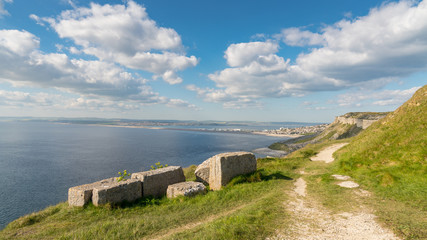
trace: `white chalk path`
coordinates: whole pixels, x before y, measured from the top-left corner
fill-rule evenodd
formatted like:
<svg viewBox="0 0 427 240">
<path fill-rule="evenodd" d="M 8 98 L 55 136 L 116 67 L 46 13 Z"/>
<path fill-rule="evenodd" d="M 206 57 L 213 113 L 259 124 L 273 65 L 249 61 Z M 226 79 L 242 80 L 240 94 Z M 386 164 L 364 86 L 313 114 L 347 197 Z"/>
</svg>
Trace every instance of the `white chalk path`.
<svg viewBox="0 0 427 240">
<path fill-rule="evenodd" d="M 376 216 L 364 208 L 359 212 L 355 212 L 351 213 L 347 212 L 337 214 L 333 214 L 314 200 L 307 198 L 306 187 L 306 182 L 300 177 L 295 183 L 294 191 L 290 194 L 292 199 L 284 204 L 290 213 L 292 221 L 290 228 L 282 231 L 278 231 L 276 236 L 267 238 L 269 240 L 326 240 L 332 239 L 337 240 L 399 240 L 392 231 L 384 228 L 376 222 Z"/>
<path fill-rule="evenodd" d="M 347 212 L 337 214 L 333 214 L 322 206 L 314 199 L 308 197 L 306 188 L 307 184 L 303 178 L 299 178 L 295 183 L 295 188 L 290 194 L 290 200 L 284 204 L 291 214 L 290 219 L 292 219 L 291 225 L 289 229 L 278 231 L 276 236 L 266 239 L 270 240 L 327 240 L 331 239 L 338 240 L 399 240 L 400 238 L 396 237 L 392 231 L 384 228 L 376 222 L 376 216 L 369 211 L 366 207 L 360 205 L 360 211 L 351 213 Z M 335 144 L 323 150 L 310 160 L 317 161 L 323 161 L 327 163 L 334 161 L 332 154 L 340 148 L 347 144 Z M 337 185 L 350 188 L 358 187 L 357 183 L 349 181 L 350 176 L 333 175 L 334 179 L 344 181 Z M 356 195 L 364 197 L 369 196 L 364 189 L 353 190 Z M 303 170 L 301 174 L 306 174 Z"/>
<path fill-rule="evenodd" d="M 311 157 L 311 160 L 314 161 L 323 161 L 327 163 L 333 162 L 334 160 L 333 156 L 332 156 L 334 152 L 346 145 L 349 143 L 338 143 L 340 144 L 335 144 L 328 147 L 319 152 L 316 156 Z"/>
</svg>

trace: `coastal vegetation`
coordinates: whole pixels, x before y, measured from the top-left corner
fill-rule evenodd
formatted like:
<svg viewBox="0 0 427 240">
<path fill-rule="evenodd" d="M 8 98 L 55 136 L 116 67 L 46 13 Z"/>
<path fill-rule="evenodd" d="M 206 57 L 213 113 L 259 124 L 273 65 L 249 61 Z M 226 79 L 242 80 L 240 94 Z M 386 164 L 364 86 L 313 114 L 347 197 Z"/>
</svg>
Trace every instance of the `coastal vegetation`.
<svg viewBox="0 0 427 240">
<path fill-rule="evenodd" d="M 427 125 L 426 119 L 427 107 L 427 85 L 416 92 L 412 98 L 395 111 L 372 125 L 372 126 L 354 138 L 350 144 L 336 153 L 337 160 L 336 171 L 349 175 L 375 193 L 381 200 L 381 204 L 377 204 L 377 209 L 384 220 L 391 223 L 395 229 L 410 236 L 427 236 L 427 221 L 426 217 L 427 203 Z"/>
<path fill-rule="evenodd" d="M 117 177 L 117 182 L 124 181 L 126 181 L 128 176 L 129 177 L 132 175 L 129 173 L 127 173 L 127 170 L 122 171 L 124 172 L 118 172 L 119 177 Z"/>
<path fill-rule="evenodd" d="M 259 169 L 254 176 L 247 176 L 243 179 L 234 180 L 231 184 L 220 191 L 211 191 L 205 195 L 188 198 L 183 197 L 171 200 L 166 198 L 156 199 L 144 199 L 135 203 L 116 206 L 109 205 L 99 208 L 91 204 L 83 208 L 70 208 L 66 202 L 48 208 L 42 211 L 25 216 L 9 224 L 0 234 L 0 238 L 41 239 L 51 238 L 68 239 L 90 239 L 121 238 L 136 239 L 168 236 L 173 239 L 192 239 L 196 238 L 215 239 L 255 239 L 264 238 L 272 234 L 275 228 L 284 224 L 282 217 L 286 215 L 282 203 L 287 199 L 283 191 L 292 187 L 292 180 L 298 175 L 294 170 L 303 164 L 302 157 L 289 160 L 269 158 L 259 160 Z M 189 231 L 183 231 L 188 224 L 198 226 Z M 245 182 L 252 178 L 253 182 Z M 176 231 L 171 236 L 170 231 Z"/>
<path fill-rule="evenodd" d="M 333 213 L 360 211 L 361 207 L 373 211 L 382 225 L 393 229 L 396 234 L 404 239 L 425 239 L 427 235 L 427 170 L 426 153 L 427 133 L 425 115 L 427 108 L 427 86 L 419 90 L 411 99 L 394 112 L 388 115 L 354 137 L 348 138 L 340 137 L 353 130 L 348 124 L 332 125 L 323 132 L 313 138 L 307 137 L 302 148 L 293 152 L 284 158 L 263 158 L 257 160 L 258 170 L 254 173 L 236 177 L 224 189 L 193 197 L 180 197 L 175 199 L 159 198 L 145 198 L 134 203 L 96 207 L 90 204 L 82 208 L 71 207 L 66 203 L 61 203 L 38 212 L 17 219 L 0 232 L 0 239 L 113 239 L 118 238 L 143 239 L 263 239 L 276 235 L 279 230 L 286 233 L 292 226 L 292 215 L 287 206 L 295 181 L 303 177 L 307 183 L 307 198 L 320 202 L 322 207 Z M 312 162 L 310 158 L 329 145 L 345 142 L 349 144 L 335 153 L 334 163 Z M 351 176 L 361 186 L 358 190 L 343 188 L 337 185 L 332 175 L 337 173 Z M 195 164 L 183 170 L 187 180 L 194 180 Z"/>
</svg>

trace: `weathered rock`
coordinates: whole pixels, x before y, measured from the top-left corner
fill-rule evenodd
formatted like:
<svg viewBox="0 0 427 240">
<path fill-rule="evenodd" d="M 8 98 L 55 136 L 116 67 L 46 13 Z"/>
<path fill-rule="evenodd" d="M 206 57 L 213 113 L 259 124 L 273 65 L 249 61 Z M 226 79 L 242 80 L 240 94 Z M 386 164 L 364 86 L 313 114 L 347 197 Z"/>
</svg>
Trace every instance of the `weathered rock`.
<svg viewBox="0 0 427 240">
<path fill-rule="evenodd" d="M 191 182 L 184 182 L 178 183 L 171 185 L 168 186 L 167 191 L 167 196 L 168 198 L 172 198 L 180 196 L 194 196 L 198 194 L 201 194 L 206 192 L 206 188 L 203 183 L 197 182 L 193 182 L 189 181 Z"/>
<path fill-rule="evenodd" d="M 201 182 L 205 184 L 208 184 L 209 182 L 209 169 L 210 161 L 211 157 L 203 162 L 197 167 L 195 171 L 196 181 Z"/>
<path fill-rule="evenodd" d="M 359 184 L 355 183 L 357 182 L 349 181 L 343 181 L 345 182 L 341 182 L 336 185 L 338 185 L 345 188 L 355 188 L 359 187 Z"/>
<path fill-rule="evenodd" d="M 336 180 L 349 180 L 352 178 L 349 176 L 343 175 L 339 175 L 335 174 L 330 176 L 334 177 Z"/>
<path fill-rule="evenodd" d="M 216 155 L 210 159 L 210 164 L 209 185 L 211 190 L 217 190 L 221 189 L 221 187 L 226 185 L 233 177 L 243 174 L 247 174 L 256 171 L 257 165 L 255 155 L 249 152 L 232 152 L 228 153 L 224 153 Z"/>
<path fill-rule="evenodd" d="M 134 173 L 131 176 L 132 179 L 139 179 L 142 183 L 143 197 L 151 196 L 158 197 L 165 195 L 167 190 L 168 186 L 173 184 L 185 181 L 185 177 L 182 168 L 178 166 L 171 166 L 167 167 L 149 171 Z"/>
<path fill-rule="evenodd" d="M 116 181 L 104 184 L 98 185 L 93 188 L 93 192 L 92 201 L 95 206 L 98 206 L 103 204 L 110 203 L 114 204 L 123 202 L 124 201 L 132 202 L 142 197 L 142 189 L 141 182 L 137 179 L 130 179 L 118 182 Z"/>
<path fill-rule="evenodd" d="M 114 182 L 116 178 L 109 178 L 103 180 L 88 184 L 86 184 L 69 188 L 68 193 L 68 202 L 70 206 L 77 206 L 81 207 L 87 204 L 91 200 L 94 187 L 99 186 L 105 184 L 110 184 Z"/>
</svg>

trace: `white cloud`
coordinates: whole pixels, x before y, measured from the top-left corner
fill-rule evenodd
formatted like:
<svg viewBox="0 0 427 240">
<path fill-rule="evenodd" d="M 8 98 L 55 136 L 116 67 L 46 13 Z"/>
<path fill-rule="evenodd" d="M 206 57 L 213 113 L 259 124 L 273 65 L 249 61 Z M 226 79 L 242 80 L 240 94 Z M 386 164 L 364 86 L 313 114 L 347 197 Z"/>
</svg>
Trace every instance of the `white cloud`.
<svg viewBox="0 0 427 240">
<path fill-rule="evenodd" d="M 14 30 L 0 30 L 0 75 L 0 79 L 8 82 L 17 87 L 23 86 L 28 87 L 41 87 L 47 89 L 53 88 L 63 92 L 68 92 L 80 95 L 80 99 L 67 103 L 55 96 L 55 100 L 65 106 L 107 107 L 112 108 L 121 106 L 127 109 L 132 109 L 139 105 L 160 103 L 170 106 L 175 106 L 179 99 L 171 99 L 161 96 L 152 90 L 145 79 L 140 78 L 111 62 L 82 60 L 83 59 L 71 59 L 64 53 L 52 53 L 46 54 L 39 50 L 39 39 L 30 32 Z M 9 92 L 7 102 L 18 102 L 22 104 L 26 101 L 33 104 L 42 102 L 37 100 L 45 95 L 31 95 L 27 93 Z M 187 103 L 187 107 L 195 109 L 194 105 Z M 180 102 L 179 107 L 185 106 L 185 102 Z M 3 97 L 6 93 L 2 91 Z M 170 74 L 170 78 L 175 77 Z"/>
<path fill-rule="evenodd" d="M 226 93 L 224 90 L 218 89 L 207 88 L 203 89 L 198 87 L 194 85 L 186 85 L 186 89 L 197 93 L 198 97 L 204 98 L 205 101 L 210 102 L 219 103 L 223 103 L 224 108 L 240 109 L 243 108 L 261 108 L 262 104 L 250 97 L 240 96 L 235 96 L 231 94 Z"/>
<path fill-rule="evenodd" d="M 50 24 L 55 30 L 61 38 L 69 38 L 82 48 L 83 53 L 95 56 L 103 61 L 107 61 L 116 62 L 126 67 L 142 70 L 150 72 L 172 84 L 181 83 L 182 79 L 176 76 L 176 72 L 198 65 L 198 59 L 194 56 L 187 57 L 183 52 L 184 48 L 182 44 L 181 38 L 175 30 L 170 28 L 159 27 L 154 20 L 150 19 L 144 8 L 133 1 L 128 1 L 126 5 L 100 5 L 95 3 L 91 3 L 90 8 L 76 8 L 64 12 L 56 18 L 42 18 L 42 20 Z M 34 16 L 32 18 L 39 22 L 40 17 Z"/>
<path fill-rule="evenodd" d="M 283 39 L 283 42 L 290 46 L 305 46 L 322 45 L 325 43 L 325 39 L 322 35 L 317 33 L 313 33 L 309 31 L 302 31 L 298 28 L 288 28 L 282 30 L 281 34 L 275 36 Z"/>
<path fill-rule="evenodd" d="M 39 47 L 39 40 L 37 37 L 26 31 L 10 30 L 0 30 L 0 54 L 6 55 L 10 57 L 17 56 L 27 56 L 35 49 Z"/>
<path fill-rule="evenodd" d="M 427 0 L 417 3 L 413 1 L 406 1 L 387 3 L 378 8 L 372 9 L 367 16 L 360 17 L 353 20 L 343 20 L 333 25 L 324 27 L 319 34 L 294 28 L 284 29 L 280 35 L 283 41 L 291 46 L 312 46 L 308 53 L 300 54 L 293 64 L 278 54 L 279 44 L 272 41 L 231 44 L 225 52 L 225 58 L 230 67 L 209 75 L 210 79 L 215 82 L 217 88 L 213 90 L 198 91 L 199 96 L 208 101 L 226 102 L 233 99 L 256 101 L 262 98 L 274 98 L 290 96 L 301 96 L 310 92 L 323 91 L 330 91 L 354 88 L 363 89 L 381 88 L 392 81 L 427 69 Z"/>
<path fill-rule="evenodd" d="M 184 100 L 180 99 L 169 99 L 167 104 L 166 105 L 166 106 L 174 108 L 189 108 L 195 110 L 200 110 L 200 108 L 193 104 L 191 104 L 188 102 Z"/>
<path fill-rule="evenodd" d="M 2 16 L 7 15 L 9 15 L 9 13 L 6 9 L 5 11 L 4 4 L 5 3 L 11 3 L 14 1 L 12 0 L 0 0 L 0 18 L 2 18 Z"/>
<path fill-rule="evenodd" d="M 345 107 L 359 107 L 368 105 L 387 106 L 398 106 L 402 104 L 406 101 L 411 98 L 411 96 L 421 87 L 413 87 L 413 88 L 402 90 L 391 90 L 375 91 L 377 92 L 371 91 L 362 91 L 350 93 L 343 94 L 338 96 L 338 100 L 334 101 L 331 101 L 331 105 L 336 103 L 340 106 Z"/>
<path fill-rule="evenodd" d="M 226 59 L 229 66 L 234 67 L 244 66 L 256 60 L 259 56 L 272 54 L 278 52 L 279 44 L 269 41 L 266 42 L 254 42 L 234 44 L 230 45 L 225 52 L 224 58 Z"/>
<path fill-rule="evenodd" d="M 35 92 L 33 93 L 21 91 L 10 91 L 0 90 L 0 104 L 3 107 L 25 109 L 31 108 L 33 109 L 56 110 L 60 111 L 65 110 L 81 110 L 104 111 L 110 111 L 121 112 L 140 109 L 141 105 L 137 102 L 121 101 L 117 101 L 85 98 L 81 97 L 66 97 L 61 94 L 54 94 L 43 92 Z"/>
</svg>

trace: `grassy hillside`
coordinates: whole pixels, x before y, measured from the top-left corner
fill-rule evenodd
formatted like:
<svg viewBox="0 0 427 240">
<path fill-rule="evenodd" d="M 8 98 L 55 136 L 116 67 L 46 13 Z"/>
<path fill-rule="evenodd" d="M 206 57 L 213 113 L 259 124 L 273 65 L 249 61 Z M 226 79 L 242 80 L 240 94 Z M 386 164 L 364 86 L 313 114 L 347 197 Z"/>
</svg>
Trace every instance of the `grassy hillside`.
<svg viewBox="0 0 427 240">
<path fill-rule="evenodd" d="M 38 212 L 17 219 L 0 232 L 0 239 L 152 239 L 156 237 L 168 239 L 264 239 L 273 234 L 276 229 L 284 226 L 286 222 L 286 214 L 283 203 L 287 197 L 283 192 L 287 189 L 291 189 L 293 185 L 292 179 L 299 175 L 294 171 L 309 160 L 300 156 L 292 159 L 278 159 L 272 158 L 258 159 L 258 171 L 250 175 L 236 177 L 227 187 L 219 191 L 211 191 L 206 194 L 190 198 L 183 197 L 175 199 L 143 199 L 135 203 L 118 206 L 112 206 L 96 207 L 91 204 L 83 208 L 71 207 L 66 203 L 61 203 Z M 194 165 L 185 170 L 187 179 L 194 178 Z"/>
<path fill-rule="evenodd" d="M 406 220 L 400 222 L 399 230 L 413 232 L 410 228 L 414 228 L 427 229 L 426 213 L 427 209 L 427 105 L 427 85 L 415 92 L 413 97 L 395 111 L 389 114 L 381 120 L 375 123 L 353 139 L 351 143 L 336 153 L 338 161 L 336 166 L 338 171 L 352 176 L 360 183 L 372 190 L 393 208 L 381 208 L 380 211 L 391 216 L 384 216 L 391 219 L 399 214 L 405 215 Z M 427 239 L 427 230 L 418 233 L 424 235 Z M 417 216 L 420 214 L 425 217 Z"/>
<path fill-rule="evenodd" d="M 67 203 L 62 203 L 15 220 L 0 232 L 0 239 L 150 239 L 154 238 L 169 239 L 264 239 L 275 234 L 277 229 L 285 230 L 291 226 L 291 214 L 284 204 L 293 197 L 288 194 L 294 187 L 292 181 L 302 176 L 306 179 L 309 193 L 307 197 L 318 200 L 332 212 L 347 212 L 362 205 L 375 209 L 381 223 L 388 226 L 405 239 L 427 239 L 427 178 L 426 145 L 427 141 L 426 118 L 427 86 L 416 92 L 414 97 L 397 110 L 351 139 L 332 140 L 332 136 L 351 129 L 350 125 L 333 126 L 315 138 L 323 139 L 321 143 L 310 144 L 284 158 L 272 158 L 258 159 L 258 170 L 253 174 L 237 177 L 221 191 L 211 191 L 204 195 L 188 198 L 166 199 L 143 199 L 135 203 L 118 206 L 109 206 L 97 207 L 90 205 L 83 208 L 69 207 Z M 354 191 L 337 186 L 331 174 L 344 173 L 351 176 L 360 184 L 362 189 L 369 189 L 373 194 L 365 198 L 355 196 Z M 336 152 L 337 161 L 331 164 L 310 161 L 309 157 L 331 144 L 350 141 L 349 145 Z M 186 179 L 194 179 L 194 166 L 185 169 Z M 304 221 L 301 225 L 310 225 Z"/>
</svg>

